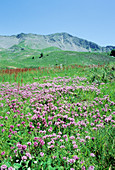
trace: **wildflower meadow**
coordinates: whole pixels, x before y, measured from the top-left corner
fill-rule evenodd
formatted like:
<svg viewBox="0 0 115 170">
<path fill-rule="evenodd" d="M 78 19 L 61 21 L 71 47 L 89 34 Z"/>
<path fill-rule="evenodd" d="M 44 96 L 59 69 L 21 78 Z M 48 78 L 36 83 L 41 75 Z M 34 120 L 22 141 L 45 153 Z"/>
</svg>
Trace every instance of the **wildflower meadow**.
<svg viewBox="0 0 115 170">
<path fill-rule="evenodd" d="M 114 82 L 115 75 L 113 67 L 112 65 L 104 66 L 94 66 L 86 67 L 74 65 L 73 66 L 49 68 L 28 69 L 8 70 L 1 70 L 0 73 L 0 164 L 1 170 L 77 170 L 113 170 L 115 166 L 115 100 L 115 80 Z"/>
</svg>

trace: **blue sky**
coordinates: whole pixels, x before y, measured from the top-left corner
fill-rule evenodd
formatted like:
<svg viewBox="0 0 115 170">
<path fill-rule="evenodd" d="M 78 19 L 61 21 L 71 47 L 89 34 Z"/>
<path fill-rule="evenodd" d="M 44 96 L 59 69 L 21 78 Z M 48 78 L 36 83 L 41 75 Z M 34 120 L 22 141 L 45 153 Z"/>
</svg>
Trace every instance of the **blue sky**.
<svg viewBox="0 0 115 170">
<path fill-rule="evenodd" d="M 14 35 L 22 32 L 27 33 L 43 34 L 45 35 L 53 33 L 62 32 L 66 32 L 70 34 L 87 40 L 92 41 L 102 46 L 111 45 L 115 45 L 115 0 L 0 0 L 0 35 Z"/>
</svg>

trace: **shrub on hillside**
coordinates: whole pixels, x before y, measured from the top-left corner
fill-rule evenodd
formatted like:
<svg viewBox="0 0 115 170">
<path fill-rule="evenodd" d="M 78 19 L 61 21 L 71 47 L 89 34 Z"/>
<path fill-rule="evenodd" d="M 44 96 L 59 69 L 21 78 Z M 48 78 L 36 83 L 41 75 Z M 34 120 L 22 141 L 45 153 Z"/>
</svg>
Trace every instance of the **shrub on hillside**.
<svg viewBox="0 0 115 170">
<path fill-rule="evenodd" d="M 110 54 L 110 56 L 114 56 L 115 58 L 115 50 L 112 50 Z"/>
<path fill-rule="evenodd" d="M 43 53 L 41 53 L 39 58 L 42 58 L 43 57 Z"/>
</svg>

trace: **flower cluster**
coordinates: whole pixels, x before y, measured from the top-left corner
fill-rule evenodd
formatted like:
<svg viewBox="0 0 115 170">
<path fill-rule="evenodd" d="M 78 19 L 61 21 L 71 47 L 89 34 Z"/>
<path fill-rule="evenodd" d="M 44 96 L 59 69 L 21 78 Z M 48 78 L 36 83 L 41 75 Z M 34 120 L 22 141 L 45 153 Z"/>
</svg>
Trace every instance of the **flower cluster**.
<svg viewBox="0 0 115 170">
<path fill-rule="evenodd" d="M 101 91 L 96 84 L 90 84 L 85 77 L 76 77 L 72 78 L 66 77 L 58 77 L 51 80 L 46 80 L 45 83 L 41 83 L 26 84 L 19 87 L 16 83 L 12 84 L 6 83 L 0 85 L 0 107 L 1 111 L 0 120 L 0 135 L 2 136 L 1 141 L 7 148 L 10 156 L 10 151 L 13 155 L 12 160 L 16 158 L 20 162 L 26 163 L 28 161 L 32 160 L 36 162 L 37 158 L 39 163 L 42 159 L 46 160 L 50 157 L 53 163 L 61 159 L 61 162 L 64 166 L 64 162 L 73 169 L 75 166 L 79 165 L 79 162 L 83 162 L 82 169 L 85 169 L 87 164 L 87 160 L 94 160 L 98 152 L 92 147 L 97 139 L 96 136 L 101 129 L 105 129 L 109 126 L 114 127 L 114 117 L 115 113 L 113 108 L 115 103 L 109 99 L 109 95 L 105 95 L 101 94 Z M 8 154 L 4 149 L 0 151 L 2 160 L 9 159 Z M 84 159 L 83 158 L 84 150 L 82 149 L 89 147 Z M 88 101 L 87 99 L 87 95 L 92 96 L 92 100 Z M 91 163 L 91 167 L 86 167 L 90 170 L 94 170 L 94 167 Z M 7 168 L 7 166 L 1 164 L 1 169 Z M 9 170 L 13 169 L 12 167 L 8 167 Z"/>
</svg>

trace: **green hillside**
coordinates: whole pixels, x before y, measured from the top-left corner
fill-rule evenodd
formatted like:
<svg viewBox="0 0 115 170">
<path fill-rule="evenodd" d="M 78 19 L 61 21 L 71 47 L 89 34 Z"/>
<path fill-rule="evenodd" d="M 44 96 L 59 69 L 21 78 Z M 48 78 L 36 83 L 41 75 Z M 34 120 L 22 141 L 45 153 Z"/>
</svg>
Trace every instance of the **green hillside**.
<svg viewBox="0 0 115 170">
<path fill-rule="evenodd" d="M 4 50 L 0 51 L 0 68 L 7 68 L 8 66 L 13 67 L 23 68 L 26 67 L 30 67 L 49 66 L 57 66 L 61 64 L 64 65 L 78 64 L 79 65 L 101 64 L 113 62 L 115 61 L 115 58 L 111 56 L 109 56 L 109 53 L 105 53 L 83 52 L 67 51 L 63 51 L 56 47 L 51 47 L 44 49 L 40 50 L 36 49 L 30 49 L 26 47 L 26 49 L 23 43 L 19 44 L 21 45 L 15 45 L 12 50 L 12 48 L 9 50 Z M 43 53 L 43 57 L 41 58 L 39 58 L 41 54 L 42 53 Z"/>
</svg>

